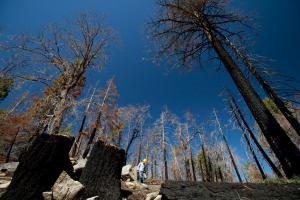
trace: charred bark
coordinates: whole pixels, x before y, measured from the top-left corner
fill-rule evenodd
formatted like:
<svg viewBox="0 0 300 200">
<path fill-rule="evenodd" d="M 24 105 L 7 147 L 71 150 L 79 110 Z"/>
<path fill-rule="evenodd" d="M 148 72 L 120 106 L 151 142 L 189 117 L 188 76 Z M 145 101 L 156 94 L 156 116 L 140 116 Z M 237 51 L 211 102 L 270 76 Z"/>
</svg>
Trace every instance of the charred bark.
<svg viewBox="0 0 300 200">
<path fill-rule="evenodd" d="M 101 122 L 101 116 L 102 112 L 100 111 L 97 117 L 94 127 L 93 127 L 91 132 L 90 135 L 89 140 L 87 144 L 86 148 L 83 154 L 83 158 L 86 158 L 87 157 L 89 153 L 93 142 L 96 135 L 97 130 L 101 125 L 100 126 Z"/>
<path fill-rule="evenodd" d="M 99 200 L 108 200 L 106 199 L 115 200 L 122 200 L 121 191 L 121 181 L 120 183 L 121 176 L 121 172 L 123 164 L 125 157 L 125 151 L 115 146 L 110 145 L 106 144 L 102 141 L 97 141 L 94 145 L 89 158 L 84 169 L 80 178 L 80 182 L 85 185 L 86 189 L 85 193 L 83 194 L 82 198 L 86 198 L 95 196 L 99 196 Z"/>
<path fill-rule="evenodd" d="M 16 141 L 17 137 L 19 133 L 20 128 L 18 128 L 12 142 L 11 143 L 8 151 L 6 157 L 6 161 L 4 162 L 8 163 L 9 162 L 12 149 Z"/>
<path fill-rule="evenodd" d="M 260 163 L 255 153 L 254 149 L 253 149 L 250 141 L 246 133 L 246 131 L 240 120 L 240 119 L 237 113 L 237 109 L 238 108 L 234 107 L 234 103 L 232 101 L 233 97 L 231 96 L 229 96 L 230 99 L 229 106 L 233 113 L 235 119 L 238 125 L 242 131 L 243 132 L 242 135 L 244 136 L 246 143 L 247 144 L 252 155 L 258 168 L 261 175 L 263 179 L 266 179 L 266 176 Z"/>
<path fill-rule="evenodd" d="M 239 51 L 237 47 L 233 44 L 226 38 L 229 43 L 230 46 L 233 50 L 236 55 L 244 62 L 248 69 L 251 73 L 254 76 L 265 92 L 269 97 L 275 104 L 280 111 L 288 121 L 298 135 L 299 137 L 300 135 L 300 124 L 293 114 L 287 107 L 285 104 L 270 85 L 266 82 L 256 69 L 253 64 L 246 55 Z"/>
<path fill-rule="evenodd" d="M 43 200 L 42 192 L 49 191 L 63 170 L 73 177 L 73 168 L 69 158 L 68 154 L 72 145 L 73 138 L 69 138 L 64 136 L 56 135 L 48 135 L 44 134 L 37 137 L 29 147 L 26 152 L 21 155 L 19 160 L 19 164 L 13 176 L 12 181 L 8 188 L 6 193 L 1 197 L 1 200 L 10 200 L 14 199 L 31 200 Z"/>
<path fill-rule="evenodd" d="M 253 132 L 245 119 L 241 110 L 234 99 L 229 92 L 228 92 L 230 100 L 232 104 L 232 108 L 234 109 L 235 113 L 234 113 L 238 121 L 242 120 L 241 121 L 247 131 L 255 144 L 263 156 L 264 158 L 272 169 L 275 174 L 280 178 L 284 177 L 278 168 L 267 154 L 258 141 L 255 136 Z M 239 119 L 241 120 L 238 120 Z"/>
<path fill-rule="evenodd" d="M 214 35 L 207 21 L 203 21 L 205 29 L 204 31 L 208 40 L 211 44 L 215 50 L 217 54 L 232 78 L 243 97 L 250 110 L 267 140 L 271 148 L 280 162 L 285 173 L 288 178 L 300 175 L 300 152 L 299 150 L 286 134 L 279 124 L 266 107 L 261 99 L 248 80 L 233 60 L 229 53 L 225 49 L 218 38 Z"/>
<path fill-rule="evenodd" d="M 216 120 L 219 130 L 220 133 L 223 139 L 227 149 L 232 163 L 238 178 L 239 182 L 242 183 L 242 179 L 239 172 L 237 165 L 230 149 L 227 139 L 224 134 L 221 127 L 217 114 L 214 108 L 214 113 Z"/>
<path fill-rule="evenodd" d="M 194 164 L 192 150 L 191 145 L 189 145 L 189 166 L 191 178 L 191 181 L 196 181 L 195 167 Z"/>
<path fill-rule="evenodd" d="M 168 181 L 162 184 L 160 191 L 160 193 L 162 196 L 162 200 L 197 200 L 201 199 L 210 200 L 214 200 L 218 199 L 222 200 L 245 199 L 249 199 L 262 200 L 271 199 L 294 200 L 299 199 L 300 193 L 298 184 L 289 184 L 284 186 L 284 187 L 280 184 L 248 184 L 226 183 L 212 183 L 190 182 Z M 250 189 L 244 189 L 246 188 L 252 188 Z"/>
<path fill-rule="evenodd" d="M 82 135 L 82 133 L 86 119 L 86 115 L 84 115 L 83 120 L 82 120 L 80 128 L 78 132 L 78 136 L 77 136 L 73 145 L 73 148 L 72 148 L 70 156 L 72 157 L 76 157 L 78 152 Z"/>
</svg>

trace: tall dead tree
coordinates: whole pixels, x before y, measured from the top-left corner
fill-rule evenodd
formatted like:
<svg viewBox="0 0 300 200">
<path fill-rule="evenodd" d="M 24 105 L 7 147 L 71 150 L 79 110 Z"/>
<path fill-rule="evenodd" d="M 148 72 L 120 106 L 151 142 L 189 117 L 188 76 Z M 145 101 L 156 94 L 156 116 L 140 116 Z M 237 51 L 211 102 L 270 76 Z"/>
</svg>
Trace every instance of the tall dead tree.
<svg viewBox="0 0 300 200">
<path fill-rule="evenodd" d="M 277 94 L 270 84 L 261 76 L 259 72 L 255 67 L 248 55 L 239 50 L 239 48 L 224 36 L 229 45 L 232 49 L 238 58 L 242 60 L 244 62 L 248 69 L 251 73 L 256 79 L 265 92 L 269 97 L 275 103 L 277 107 L 287 120 L 299 136 L 300 136 L 300 124 L 299 122 L 291 111 L 289 110 L 284 102 Z"/>
<path fill-rule="evenodd" d="M 9 163 L 12 150 L 13 147 L 16 141 L 18 135 L 20 131 L 20 128 L 17 128 L 17 130 L 9 147 L 9 149 L 6 156 L 6 161 L 4 162 Z"/>
<path fill-rule="evenodd" d="M 124 107 L 120 108 L 120 114 L 121 122 L 127 129 L 127 134 L 126 136 L 124 132 L 123 134 L 127 137 L 122 137 L 121 145 L 125 150 L 125 165 L 128 160 L 132 147 L 138 138 L 140 138 L 142 134 L 143 130 L 143 126 L 145 122 L 149 116 L 149 106 L 147 105 L 141 105 L 133 106 L 135 105 L 131 105 Z"/>
<path fill-rule="evenodd" d="M 94 88 L 93 92 L 86 107 L 83 118 L 82 119 L 81 124 L 79 129 L 78 134 L 72 147 L 70 155 L 72 156 L 70 157 L 76 157 L 80 148 L 81 144 L 82 136 L 84 127 L 88 113 L 90 107 L 93 100 L 93 98 L 95 94 L 96 88 Z"/>
<path fill-rule="evenodd" d="M 203 160 L 204 166 L 205 176 L 202 177 L 205 183 L 206 181 L 210 182 L 211 181 L 210 178 L 210 177 L 211 176 L 207 175 L 209 171 L 208 169 L 208 165 L 206 152 L 204 144 L 205 144 L 204 140 L 201 136 L 200 132 L 198 132 L 200 144 L 203 156 Z M 199 160 L 201 160 L 200 157 Z"/>
<path fill-rule="evenodd" d="M 262 179 L 266 179 L 267 178 L 261 165 L 255 153 L 254 149 L 253 149 L 250 141 L 247 135 L 246 130 L 243 126 L 241 121 L 239 117 L 238 116 L 236 109 L 237 111 L 237 109 L 234 105 L 232 101 L 230 99 L 234 97 L 230 96 L 228 97 L 230 98 L 228 104 L 229 102 L 229 107 L 232 113 L 233 113 L 233 117 L 234 119 L 237 123 L 242 132 L 242 134 L 245 139 L 247 145 L 253 157 L 261 175 Z"/>
<path fill-rule="evenodd" d="M 213 110 L 215 117 L 216 121 L 219 131 L 219 132 L 221 135 L 223 139 L 229 154 L 231 161 L 233 165 L 238 178 L 239 182 L 242 183 L 242 180 L 238 169 L 236 163 L 229 146 L 228 143 L 228 142 L 224 134 L 219 121 L 215 108 L 214 111 Z"/>
<path fill-rule="evenodd" d="M 114 85 L 113 82 L 114 78 L 113 78 L 108 81 L 107 87 L 104 92 L 103 95 L 102 101 L 98 109 L 98 113 L 97 114 L 96 119 L 91 129 L 89 136 L 88 142 L 83 154 L 83 158 L 87 157 L 87 156 L 89 153 L 92 145 L 96 136 L 97 130 L 102 126 L 101 122 L 103 113 L 103 109 L 107 102 L 110 97 L 116 95 L 113 93 L 111 94 L 112 89 L 114 89 Z"/>
<path fill-rule="evenodd" d="M 223 35 L 230 39 L 241 38 L 241 33 L 236 26 L 241 25 L 245 25 L 245 18 L 233 12 L 226 10 L 227 0 L 158 0 L 160 11 L 156 19 L 151 24 L 152 32 L 152 36 L 160 46 L 159 54 L 179 58 L 181 66 L 185 67 L 194 62 L 205 52 L 211 50 L 215 53 L 226 69 L 243 97 L 247 105 L 258 124 L 273 151 L 280 162 L 288 178 L 300 175 L 300 151 L 293 143 L 267 108 L 250 82 L 245 76 L 226 47 L 227 42 L 224 39 Z M 235 27 L 233 30 L 231 26 Z"/>
<path fill-rule="evenodd" d="M 36 134 L 40 134 L 46 130 L 51 134 L 58 134 L 65 114 L 72 106 L 72 100 L 80 95 L 81 88 L 85 85 L 85 73 L 88 69 L 93 68 L 101 70 L 105 61 L 105 50 L 107 46 L 112 40 L 111 30 L 102 26 L 98 17 L 90 17 L 84 14 L 74 21 L 68 22 L 68 26 L 58 26 L 60 25 L 51 26 L 36 37 L 23 36 L 15 39 L 12 44 L 8 44 L 7 49 L 16 54 L 26 61 L 26 65 L 23 72 L 29 72 L 25 68 L 30 66 L 30 72 L 32 76 L 42 80 L 51 78 L 45 91 L 43 99 L 36 101 L 31 109 L 36 109 L 37 127 Z M 43 69 L 34 69 L 41 66 L 46 67 Z M 38 73 L 42 71 L 46 71 L 43 73 Z"/>
<path fill-rule="evenodd" d="M 249 134 L 251 138 L 269 165 L 275 174 L 280 178 L 284 177 L 278 168 L 267 154 L 258 141 L 255 136 L 244 117 L 244 116 L 236 101 L 230 93 L 231 92 L 228 92 L 230 101 L 233 109 L 234 110 L 234 114 L 236 117 L 238 122 L 240 122 L 245 129 Z"/>
<path fill-rule="evenodd" d="M 166 141 L 165 137 L 166 139 L 165 132 L 165 116 L 164 112 L 162 112 L 160 118 L 161 116 L 161 124 L 162 128 L 161 126 L 162 134 L 162 143 L 161 141 L 162 149 L 162 180 L 168 180 L 168 173 L 167 156 Z"/>
</svg>

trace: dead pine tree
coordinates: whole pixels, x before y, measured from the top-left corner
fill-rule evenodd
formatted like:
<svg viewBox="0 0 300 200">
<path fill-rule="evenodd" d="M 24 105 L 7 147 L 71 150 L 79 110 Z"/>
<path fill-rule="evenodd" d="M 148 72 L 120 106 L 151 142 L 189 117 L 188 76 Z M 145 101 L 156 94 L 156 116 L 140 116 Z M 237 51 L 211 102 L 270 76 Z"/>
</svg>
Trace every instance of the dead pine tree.
<svg viewBox="0 0 300 200">
<path fill-rule="evenodd" d="M 16 132 L 11 143 L 9 147 L 9 149 L 6 156 L 6 161 L 4 162 L 9 163 L 10 157 L 12 150 L 13 147 L 16 141 L 18 135 L 20 131 L 20 128 L 17 128 Z"/>
<path fill-rule="evenodd" d="M 177 149 L 175 145 L 173 145 L 172 148 L 173 159 L 174 163 L 173 161 L 174 165 L 174 176 L 175 180 L 179 180 L 178 181 L 182 180 L 182 172 L 178 159 Z"/>
<path fill-rule="evenodd" d="M 255 67 L 250 57 L 239 49 L 236 45 L 232 43 L 229 39 L 224 36 L 229 45 L 232 49 L 238 58 L 242 60 L 248 69 L 258 82 L 265 92 L 274 103 L 290 124 L 298 135 L 299 137 L 300 135 L 300 124 L 299 122 L 294 115 L 289 109 L 286 105 L 284 101 L 280 98 L 270 84 L 263 78 L 259 72 Z"/>
<path fill-rule="evenodd" d="M 7 44 L 7 50 L 14 54 L 20 55 L 21 59 L 26 60 L 26 66 L 24 63 L 24 73 L 30 71 L 31 75 L 34 79 L 45 83 L 47 87 L 42 98 L 35 101 L 30 109 L 35 111 L 37 124 L 36 133 L 37 135 L 46 131 L 50 134 L 58 134 L 66 113 L 73 106 L 72 101 L 78 96 L 85 83 L 85 74 L 88 69 L 93 68 L 101 70 L 105 61 L 105 50 L 107 46 L 113 39 L 111 30 L 102 26 L 101 21 L 95 15 L 93 17 L 83 14 L 75 20 L 68 22 L 68 26 L 62 25 L 54 25 L 50 26 L 37 36 L 29 36 L 15 37 L 12 41 Z M 34 69 L 38 66 L 39 67 L 43 66 L 44 68 Z M 27 67 L 31 67 L 29 71 Z"/>
<path fill-rule="evenodd" d="M 95 89 L 94 87 L 93 92 L 89 100 L 85 110 L 84 115 L 82 119 L 81 124 L 79 129 L 78 134 L 75 140 L 71 150 L 70 156 L 72 157 L 76 157 L 78 153 L 81 146 L 83 131 L 85 124 L 88 113 L 92 102 L 95 94 L 96 88 Z"/>
<path fill-rule="evenodd" d="M 165 115 L 164 117 L 165 113 L 163 112 L 162 111 L 160 118 L 161 116 L 161 123 L 162 139 L 161 143 L 162 149 L 162 180 L 168 180 L 168 172 L 167 153 L 166 144 L 165 137 L 166 139 L 165 130 Z"/>
<path fill-rule="evenodd" d="M 203 156 L 204 167 L 205 175 L 203 178 L 204 181 L 211 182 L 210 176 L 209 173 L 208 161 L 206 152 L 204 144 L 205 144 L 203 137 L 202 138 L 199 131 L 198 135 L 199 133 L 200 144 Z"/>
<path fill-rule="evenodd" d="M 229 100 L 228 104 L 229 104 L 230 111 L 232 112 L 233 116 L 234 119 L 241 130 L 242 131 L 242 135 L 244 138 L 249 149 L 258 168 L 261 175 L 262 179 L 266 179 L 267 178 L 261 165 L 259 161 L 251 144 L 249 137 L 247 135 L 246 130 L 243 126 L 236 112 L 236 109 L 231 101 Z"/>
<path fill-rule="evenodd" d="M 223 64 L 243 97 L 247 105 L 280 163 L 288 178 L 300 175 L 300 151 L 287 135 L 284 130 L 272 115 L 240 68 L 235 61 L 227 47 L 227 43 L 223 36 L 225 36 L 230 39 L 237 39 L 242 38 L 241 31 L 238 30 L 238 25 L 245 25 L 247 18 L 230 11 L 226 10 L 228 1 L 224 0 L 217 1 L 213 0 L 159 0 L 158 3 L 160 9 L 156 19 L 150 24 L 151 33 L 152 37 L 159 46 L 159 56 L 169 56 L 170 59 L 174 58 L 179 60 L 178 65 L 187 68 L 194 62 L 198 61 L 200 56 L 205 52 L 211 50 Z"/>
<path fill-rule="evenodd" d="M 202 177 L 203 181 L 206 182 L 214 182 L 213 176 L 213 168 L 211 158 L 211 153 L 209 149 L 208 145 L 204 144 L 206 143 L 204 138 L 202 134 L 201 136 L 201 131 L 199 130 L 198 129 L 196 133 L 198 134 L 200 143 L 200 152 L 198 156 L 198 160 L 200 169 L 200 173 L 203 174 Z"/>
<path fill-rule="evenodd" d="M 147 105 L 128 105 L 130 106 L 122 107 L 120 109 L 120 113 L 121 123 L 123 123 L 125 127 L 125 130 L 127 127 L 127 133 L 123 133 L 124 137 L 122 137 L 122 141 L 121 141 L 123 149 L 125 149 L 125 158 L 124 165 L 129 160 L 129 156 L 133 146 L 137 140 L 137 139 L 141 138 L 144 124 L 147 119 L 149 116 L 149 106 Z M 136 158 L 132 159 L 136 161 Z"/>
<path fill-rule="evenodd" d="M 110 92 L 111 91 L 113 86 L 114 86 L 113 83 L 114 78 L 113 78 L 108 81 L 108 85 L 104 93 L 104 94 L 101 105 L 100 105 L 98 114 L 97 115 L 95 123 L 94 123 L 90 133 L 89 135 L 89 139 L 86 147 L 83 154 L 83 158 L 86 158 L 89 153 L 93 142 L 96 135 L 97 130 L 101 127 L 101 122 L 102 110 L 108 98 L 109 98 Z"/>
<path fill-rule="evenodd" d="M 238 169 L 237 166 L 237 165 L 231 151 L 226 138 L 221 127 L 217 114 L 215 108 L 213 111 L 215 117 L 219 132 L 221 135 L 223 139 L 229 154 L 231 161 L 233 165 L 239 181 L 241 183 L 243 182 Z"/>
<path fill-rule="evenodd" d="M 267 154 L 258 141 L 255 136 L 253 132 L 247 122 L 241 110 L 236 101 L 230 92 L 228 91 L 227 93 L 229 97 L 230 100 L 229 100 L 234 111 L 234 114 L 237 119 L 237 121 L 241 123 L 242 127 L 244 127 L 247 132 L 249 133 L 250 137 L 253 141 L 263 156 L 263 157 L 267 162 L 273 171 L 277 176 L 278 178 L 282 178 L 283 176 L 283 175 L 278 168 Z"/>
</svg>

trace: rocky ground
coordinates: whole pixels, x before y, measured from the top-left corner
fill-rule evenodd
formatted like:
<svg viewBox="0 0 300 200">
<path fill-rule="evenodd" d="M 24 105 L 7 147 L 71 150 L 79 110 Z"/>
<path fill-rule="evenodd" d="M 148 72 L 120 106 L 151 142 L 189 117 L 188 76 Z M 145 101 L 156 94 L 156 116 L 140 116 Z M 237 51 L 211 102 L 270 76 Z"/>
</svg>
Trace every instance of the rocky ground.
<svg viewBox="0 0 300 200">
<path fill-rule="evenodd" d="M 15 162 L 0 164 L 0 200 L 33 200 L 37 199 L 52 200 L 144 200 L 194 200 L 192 199 L 219 200 L 262 200 L 266 199 L 279 200 L 300 200 L 300 184 L 251 184 L 217 183 L 185 182 L 170 181 L 163 183 L 157 180 L 147 179 L 144 184 L 137 183 L 136 167 L 129 165 L 122 167 L 124 158 L 124 152 L 116 147 L 98 141 L 94 147 L 90 155 L 87 159 L 73 159 L 68 156 L 69 149 L 66 149 L 64 158 L 71 167 L 61 169 L 57 169 L 56 175 L 52 177 L 50 184 L 49 177 L 58 162 L 56 156 L 49 157 L 50 153 L 40 152 L 33 148 L 34 152 L 29 150 L 19 162 Z M 55 149 L 51 152 L 62 152 Z M 43 147 L 40 143 L 37 147 L 41 148 Z M 44 184 L 46 183 L 46 187 L 40 187 Z M 36 157 L 40 158 L 38 163 Z M 15 197 L 18 192 L 18 198 Z M 35 155 L 32 157 L 27 155 Z"/>
<path fill-rule="evenodd" d="M 124 167 L 123 166 L 121 183 L 122 197 L 123 200 L 158 200 L 162 199 L 173 200 L 191 200 L 195 199 L 216 200 L 263 200 L 267 199 L 278 200 L 296 200 L 300 199 L 300 184 L 249 184 L 215 183 L 187 182 L 180 182 L 170 181 L 162 184 L 160 181 L 148 179 L 143 185 L 136 182 L 136 177 L 135 168 L 129 165 Z M 84 186 L 78 181 L 73 180 L 65 171 L 59 177 L 50 191 L 46 191 L 42 194 L 45 200 L 68 200 L 77 199 L 78 194 L 84 190 Z M 3 193 L 10 183 L 13 174 L 18 164 L 16 161 L 11 163 L 3 164 L 0 165 L 0 195 Z M 72 161 L 75 172 L 79 173 L 85 166 L 86 160 Z M 100 199 L 96 196 L 87 199 L 92 200 Z"/>
</svg>

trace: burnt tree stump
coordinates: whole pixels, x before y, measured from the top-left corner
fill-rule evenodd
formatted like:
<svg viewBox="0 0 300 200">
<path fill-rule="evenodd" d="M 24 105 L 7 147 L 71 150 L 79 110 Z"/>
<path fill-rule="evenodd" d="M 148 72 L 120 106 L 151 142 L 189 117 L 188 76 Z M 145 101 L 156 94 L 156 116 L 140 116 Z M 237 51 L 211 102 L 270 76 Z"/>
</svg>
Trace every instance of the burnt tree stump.
<svg viewBox="0 0 300 200">
<path fill-rule="evenodd" d="M 68 155 L 73 142 L 73 138 L 71 138 L 59 135 L 48 135 L 44 134 L 36 137 L 32 144 L 28 148 L 19 158 L 19 164 L 13 176 L 12 181 L 7 190 L 0 199 L 3 200 L 15 200 L 19 199 L 26 200 L 38 200 L 43 199 L 42 192 L 49 191 L 59 176 L 62 172 L 64 170 L 72 175 L 73 168 Z"/>
<path fill-rule="evenodd" d="M 264 200 L 268 199 L 277 200 L 296 200 L 300 199 L 300 184 L 261 184 L 249 183 L 245 184 L 235 183 L 218 183 L 186 182 L 172 181 L 168 181 L 162 185 L 160 192 L 162 196 L 162 200 L 197 200 L 201 199 L 210 200 L 228 200 L 239 199 Z"/>
<path fill-rule="evenodd" d="M 94 146 L 91 152 L 85 167 L 80 178 L 80 182 L 85 186 L 86 190 L 82 197 L 83 199 L 95 196 L 98 196 L 100 200 L 122 200 L 121 189 L 121 181 L 120 183 L 121 176 L 121 172 L 123 164 L 125 157 L 125 151 L 115 146 L 110 145 L 106 144 L 102 141 L 97 141 Z"/>
</svg>

